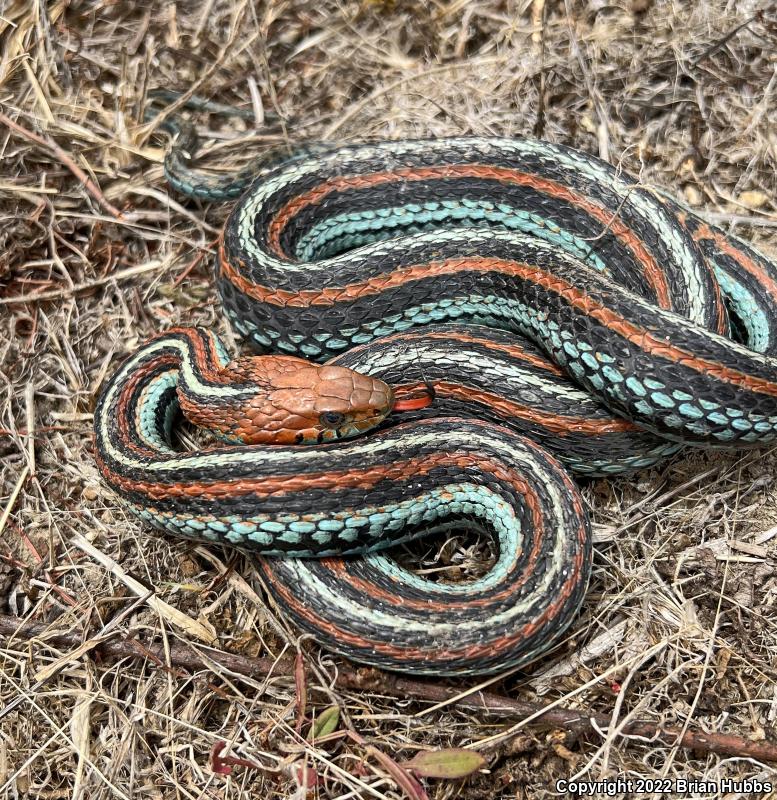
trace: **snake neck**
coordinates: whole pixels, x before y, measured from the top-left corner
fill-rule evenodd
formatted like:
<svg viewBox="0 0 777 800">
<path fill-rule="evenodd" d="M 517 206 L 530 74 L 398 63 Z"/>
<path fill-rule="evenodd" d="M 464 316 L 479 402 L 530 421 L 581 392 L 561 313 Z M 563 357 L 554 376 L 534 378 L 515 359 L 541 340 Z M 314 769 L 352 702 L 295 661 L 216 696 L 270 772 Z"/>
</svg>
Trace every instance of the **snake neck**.
<svg viewBox="0 0 777 800">
<path fill-rule="evenodd" d="M 138 368 L 125 383 L 107 389 L 104 397 L 118 409 L 130 409 L 131 413 L 118 415 L 133 420 L 135 436 L 152 450 L 171 447 L 172 424 L 179 410 L 194 425 L 223 441 L 242 445 L 309 444 L 348 438 L 375 427 L 391 412 L 394 402 L 392 389 L 380 379 L 365 376 L 346 367 L 312 364 L 301 358 L 283 355 L 239 357 L 231 361 L 217 336 L 206 329 L 182 327 L 173 329 L 148 342 L 138 360 Z"/>
</svg>

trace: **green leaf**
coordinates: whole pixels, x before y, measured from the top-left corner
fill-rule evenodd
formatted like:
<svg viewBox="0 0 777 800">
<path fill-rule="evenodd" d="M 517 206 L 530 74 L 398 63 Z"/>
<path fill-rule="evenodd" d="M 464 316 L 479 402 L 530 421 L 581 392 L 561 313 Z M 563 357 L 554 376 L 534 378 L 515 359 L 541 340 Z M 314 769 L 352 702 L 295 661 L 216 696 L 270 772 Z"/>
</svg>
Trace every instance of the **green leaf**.
<svg viewBox="0 0 777 800">
<path fill-rule="evenodd" d="M 411 770 L 422 777 L 433 778 L 454 779 L 467 777 L 485 766 L 486 762 L 485 758 L 477 752 L 460 748 L 449 748 L 451 749 L 422 751 L 415 755 L 413 759 L 403 764 L 406 769 Z"/>
<path fill-rule="evenodd" d="M 338 727 L 340 711 L 338 706 L 332 706 L 325 709 L 316 719 L 311 726 L 309 737 L 310 742 L 323 737 L 333 732 Z"/>
</svg>

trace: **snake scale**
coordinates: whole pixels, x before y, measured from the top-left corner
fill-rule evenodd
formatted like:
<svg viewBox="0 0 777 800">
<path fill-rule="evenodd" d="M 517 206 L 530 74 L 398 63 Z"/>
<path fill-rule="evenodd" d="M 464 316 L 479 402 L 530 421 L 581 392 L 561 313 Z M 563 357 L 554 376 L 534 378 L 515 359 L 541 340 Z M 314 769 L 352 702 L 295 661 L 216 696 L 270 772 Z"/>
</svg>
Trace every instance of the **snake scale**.
<svg viewBox="0 0 777 800">
<path fill-rule="evenodd" d="M 268 162 L 253 182 L 217 186 L 191 171 L 185 153 L 172 149 L 167 172 L 173 186 L 194 196 L 220 200 L 245 190 L 229 215 L 217 251 L 216 282 L 230 325 L 262 356 L 231 359 L 213 332 L 177 327 L 150 340 L 124 362 L 103 388 L 95 413 L 96 461 L 105 480 L 139 518 L 176 535 L 255 550 L 266 586 L 285 614 L 326 646 L 360 662 L 418 674 L 454 675 L 492 672 L 527 664 L 562 638 L 584 598 L 591 565 L 591 531 L 579 492 L 569 475 L 615 475 L 651 465 L 689 445 L 727 448 L 766 445 L 777 438 L 777 267 L 745 243 L 715 228 L 668 198 L 589 154 L 539 140 L 473 137 L 317 146 Z M 496 538 L 497 560 L 480 579 L 458 583 L 434 582 L 404 568 L 383 550 L 400 542 L 453 526 L 489 531 Z M 173 425 L 180 410 L 224 441 L 190 452 L 173 446 Z M 435 390 L 432 404 L 413 403 L 427 385 Z"/>
</svg>

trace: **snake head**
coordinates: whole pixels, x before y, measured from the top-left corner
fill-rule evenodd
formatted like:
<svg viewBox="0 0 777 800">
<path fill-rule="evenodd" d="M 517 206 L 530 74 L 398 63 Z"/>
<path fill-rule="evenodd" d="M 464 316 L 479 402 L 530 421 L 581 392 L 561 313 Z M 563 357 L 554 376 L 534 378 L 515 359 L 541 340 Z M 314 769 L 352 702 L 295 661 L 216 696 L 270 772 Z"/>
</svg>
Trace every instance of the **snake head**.
<svg viewBox="0 0 777 800">
<path fill-rule="evenodd" d="M 394 402 L 392 389 L 381 380 L 367 376 L 344 367 L 315 364 L 295 357 L 271 355 L 236 358 L 218 371 L 216 379 L 220 385 L 218 390 L 200 394 L 190 390 L 183 374 L 178 386 L 179 401 L 185 416 L 196 425 L 209 429 L 222 439 L 232 442 L 248 444 L 310 444 L 351 437 L 377 426 L 392 410 Z"/>
</svg>

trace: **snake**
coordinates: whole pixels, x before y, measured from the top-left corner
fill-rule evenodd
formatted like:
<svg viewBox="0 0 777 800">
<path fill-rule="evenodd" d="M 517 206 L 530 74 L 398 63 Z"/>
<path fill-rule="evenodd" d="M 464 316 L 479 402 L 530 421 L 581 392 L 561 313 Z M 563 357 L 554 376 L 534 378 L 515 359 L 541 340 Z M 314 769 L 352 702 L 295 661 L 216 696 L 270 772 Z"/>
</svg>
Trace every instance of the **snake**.
<svg viewBox="0 0 777 800">
<path fill-rule="evenodd" d="M 753 247 L 701 218 L 673 198 L 586 152 L 531 138 L 460 137 L 339 144 L 318 143 L 253 166 L 234 184 L 199 174 L 190 164 L 197 140 L 188 127 L 166 162 L 168 178 L 177 190 L 206 201 L 237 197 L 218 242 L 214 271 L 222 306 L 232 329 L 256 354 L 234 358 L 213 330 L 180 325 L 153 337 L 127 358 L 102 387 L 94 413 L 95 461 L 104 480 L 138 519 L 176 536 L 236 547 L 253 555 L 269 596 L 288 618 L 327 648 L 363 664 L 420 675 L 457 676 L 524 668 L 563 640 L 584 601 L 592 563 L 591 525 L 575 478 L 626 474 L 661 462 L 688 447 L 727 449 L 766 446 L 777 439 L 777 266 Z M 419 537 L 465 528 L 491 535 L 496 555 L 474 581 L 435 581 L 404 566 L 390 548 Z M 183 449 L 175 437 L 180 413 L 208 433 L 198 449 Z"/>
</svg>

